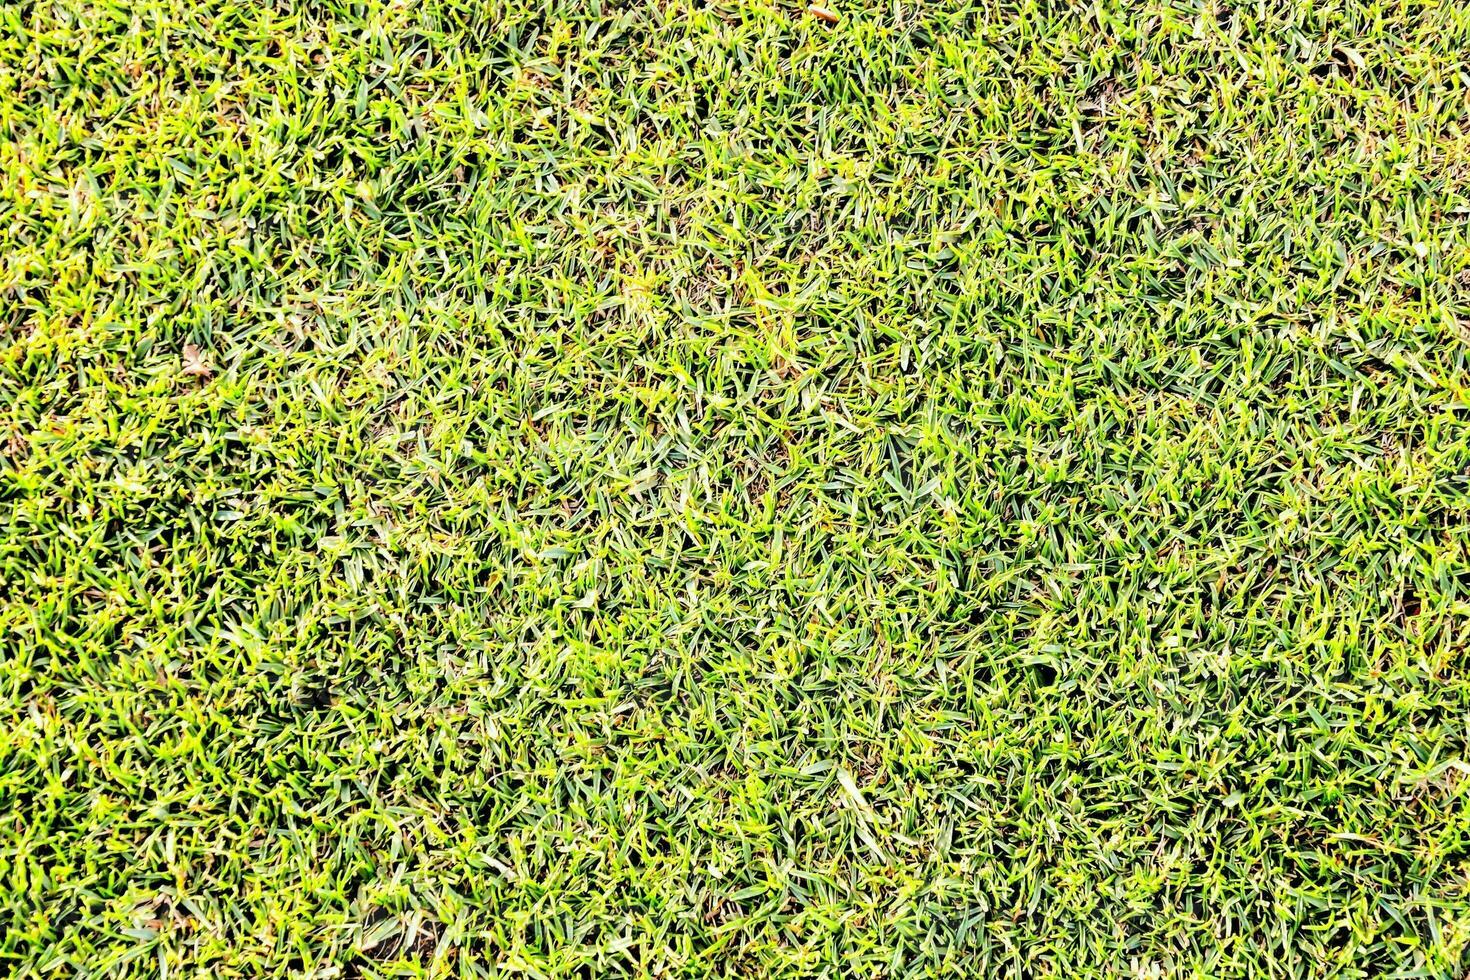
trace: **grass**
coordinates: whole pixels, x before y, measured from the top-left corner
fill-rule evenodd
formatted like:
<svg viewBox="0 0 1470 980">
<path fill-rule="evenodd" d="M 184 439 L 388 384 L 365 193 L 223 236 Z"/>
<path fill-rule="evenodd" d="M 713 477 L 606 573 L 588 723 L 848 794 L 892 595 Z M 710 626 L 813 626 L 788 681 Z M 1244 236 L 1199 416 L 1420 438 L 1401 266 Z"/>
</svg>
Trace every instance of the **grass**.
<svg viewBox="0 0 1470 980">
<path fill-rule="evenodd" d="M 1470 963 L 1470 364 L 1470 7 L 1458 2 L 842 2 L 835 23 L 767 0 L 302 2 L 8 0 L 0 9 L 0 972 L 17 977 L 1460 977 Z"/>
</svg>

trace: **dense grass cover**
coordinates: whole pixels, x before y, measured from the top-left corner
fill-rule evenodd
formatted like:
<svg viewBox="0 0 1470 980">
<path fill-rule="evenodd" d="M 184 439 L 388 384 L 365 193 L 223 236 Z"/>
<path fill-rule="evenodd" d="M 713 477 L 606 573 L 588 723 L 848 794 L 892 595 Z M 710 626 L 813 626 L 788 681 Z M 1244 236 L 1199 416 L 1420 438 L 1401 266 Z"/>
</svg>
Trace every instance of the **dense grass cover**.
<svg viewBox="0 0 1470 980">
<path fill-rule="evenodd" d="M 22 977 L 706 976 L 1459 977 L 1470 937 L 1470 662 L 1470 376 L 1469 13 L 1452 2 L 842 3 L 832 24 L 796 4 L 721 1 L 11 2 L 0 11 L 0 969 Z"/>
</svg>

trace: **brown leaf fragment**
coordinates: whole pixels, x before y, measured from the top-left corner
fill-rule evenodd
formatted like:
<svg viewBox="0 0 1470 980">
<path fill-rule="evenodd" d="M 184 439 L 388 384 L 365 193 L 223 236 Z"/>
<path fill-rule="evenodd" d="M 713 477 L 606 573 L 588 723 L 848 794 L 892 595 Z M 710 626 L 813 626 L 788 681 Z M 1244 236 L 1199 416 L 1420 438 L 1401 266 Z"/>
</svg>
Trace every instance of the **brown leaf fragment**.
<svg viewBox="0 0 1470 980">
<path fill-rule="evenodd" d="M 213 370 L 206 360 L 205 356 L 198 346 L 192 343 L 187 343 L 182 347 L 180 376 L 197 377 L 207 379 L 212 376 Z"/>
</svg>

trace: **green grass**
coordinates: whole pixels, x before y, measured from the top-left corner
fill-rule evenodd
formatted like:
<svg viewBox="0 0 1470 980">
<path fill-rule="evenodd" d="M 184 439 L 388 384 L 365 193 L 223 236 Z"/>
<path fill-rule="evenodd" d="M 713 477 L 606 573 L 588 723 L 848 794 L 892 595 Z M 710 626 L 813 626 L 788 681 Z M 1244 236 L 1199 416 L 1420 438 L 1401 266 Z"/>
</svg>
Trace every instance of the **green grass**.
<svg viewBox="0 0 1470 980">
<path fill-rule="evenodd" d="M 836 25 L 767 0 L 491 0 L 0 2 L 0 973 L 16 977 L 1461 977 L 1470 963 L 1470 6 L 1457 2 L 841 3 Z"/>
</svg>

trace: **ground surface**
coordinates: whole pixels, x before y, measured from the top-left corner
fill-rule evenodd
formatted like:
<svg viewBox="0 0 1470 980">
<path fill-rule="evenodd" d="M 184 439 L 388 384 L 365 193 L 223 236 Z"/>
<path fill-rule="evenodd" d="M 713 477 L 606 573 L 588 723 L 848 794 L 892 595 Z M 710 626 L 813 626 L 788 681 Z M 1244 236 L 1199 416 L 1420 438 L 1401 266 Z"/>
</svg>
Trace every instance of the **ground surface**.
<svg viewBox="0 0 1470 980">
<path fill-rule="evenodd" d="M 1450 3 L 840 4 L 836 25 L 771 3 L 63 3 L 0 4 L 0 973 L 23 976 L 657 976 L 1458 977 L 1469 937 L 1470 379 L 1466 5 Z"/>
</svg>

